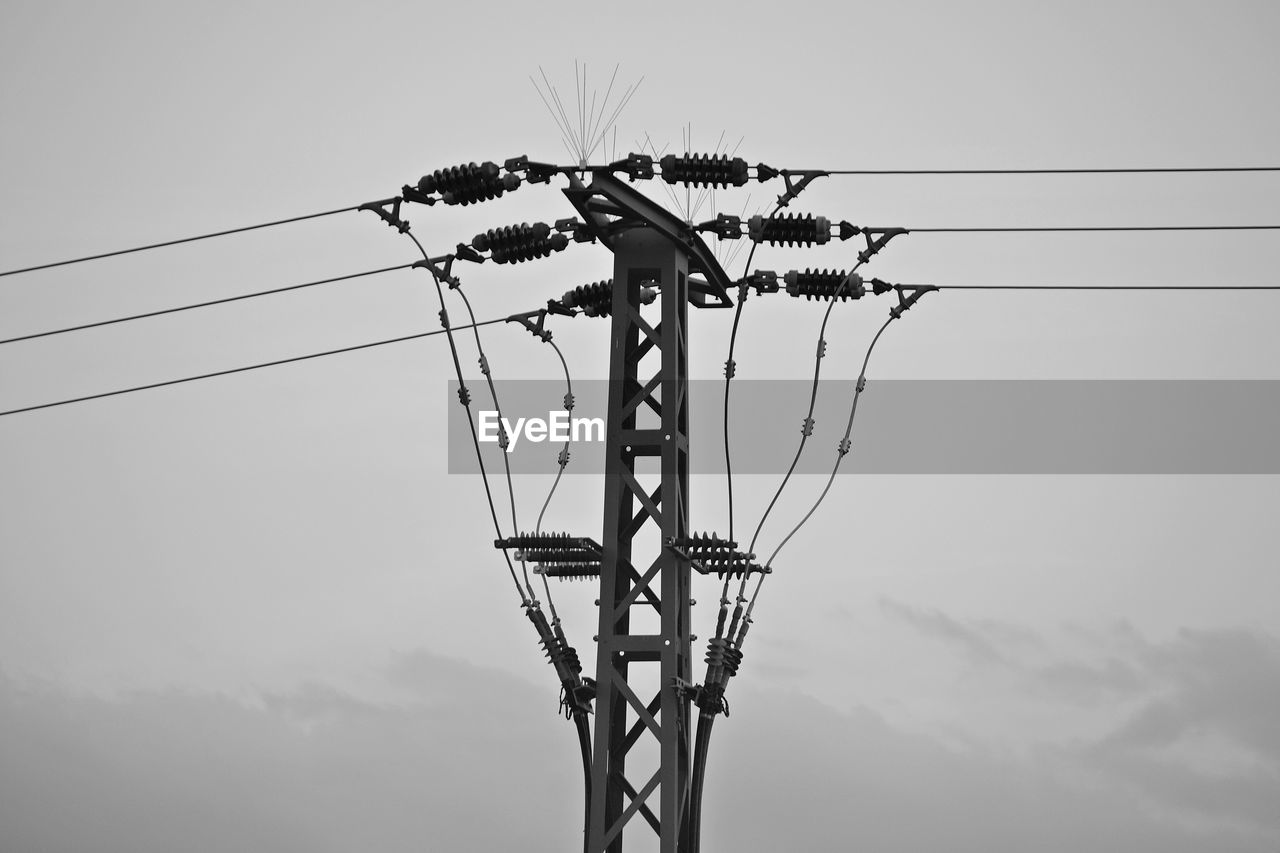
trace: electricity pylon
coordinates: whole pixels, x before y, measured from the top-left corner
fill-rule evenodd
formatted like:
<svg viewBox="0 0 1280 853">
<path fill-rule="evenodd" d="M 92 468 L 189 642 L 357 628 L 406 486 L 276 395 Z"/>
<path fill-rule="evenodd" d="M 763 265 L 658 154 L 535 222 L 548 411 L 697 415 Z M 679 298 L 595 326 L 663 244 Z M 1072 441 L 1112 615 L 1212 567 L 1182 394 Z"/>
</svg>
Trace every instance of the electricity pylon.
<svg viewBox="0 0 1280 853">
<path fill-rule="evenodd" d="M 605 459 L 605 481 L 596 676 L 596 711 L 587 853 L 622 853 L 624 834 L 638 816 L 657 837 L 659 853 L 693 850 L 689 819 L 691 718 L 689 693 L 683 688 L 691 678 L 690 563 L 668 545 L 688 534 L 688 306 L 728 307 L 728 278 L 705 243 L 681 221 L 609 174 L 595 174 L 589 187 L 577 182 L 565 191 L 592 231 L 615 255 Z M 640 314 L 643 288 L 657 289 L 658 322 Z"/>
</svg>

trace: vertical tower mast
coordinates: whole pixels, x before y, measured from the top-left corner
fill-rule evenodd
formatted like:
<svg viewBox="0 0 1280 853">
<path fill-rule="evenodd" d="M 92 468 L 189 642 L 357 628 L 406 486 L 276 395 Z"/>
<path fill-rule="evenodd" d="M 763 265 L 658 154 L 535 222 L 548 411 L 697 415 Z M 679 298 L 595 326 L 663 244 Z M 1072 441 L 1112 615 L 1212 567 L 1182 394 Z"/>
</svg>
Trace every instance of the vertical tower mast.
<svg viewBox="0 0 1280 853">
<path fill-rule="evenodd" d="M 688 305 L 727 307 L 726 276 L 700 238 L 680 220 L 609 175 L 596 174 L 589 188 L 577 182 L 566 192 L 595 233 L 615 253 L 607 426 L 594 748 L 587 853 L 621 853 L 626 831 L 656 837 L 657 847 L 642 841 L 636 847 L 670 853 L 691 849 L 687 817 L 691 761 L 690 701 L 680 688 L 691 676 L 690 565 L 665 545 L 688 534 Z M 658 318 L 641 316 L 641 291 L 645 286 L 659 289 Z M 689 278 L 692 271 L 704 273 L 705 280 Z"/>
</svg>

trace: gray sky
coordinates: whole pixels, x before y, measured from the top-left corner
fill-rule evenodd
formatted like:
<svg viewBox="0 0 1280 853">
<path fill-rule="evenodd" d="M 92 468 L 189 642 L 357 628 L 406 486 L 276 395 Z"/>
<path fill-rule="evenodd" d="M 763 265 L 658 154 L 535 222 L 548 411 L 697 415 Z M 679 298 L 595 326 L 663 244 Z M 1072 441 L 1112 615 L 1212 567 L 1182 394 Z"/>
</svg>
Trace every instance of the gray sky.
<svg viewBox="0 0 1280 853">
<path fill-rule="evenodd" d="M 0 848 L 22 851 L 573 849 L 579 834 L 581 785 L 572 729 L 554 714 L 558 687 L 510 590 L 476 478 L 446 474 L 447 346 L 438 338 L 0 419 Z M 645 81 L 617 123 L 620 152 L 646 134 L 677 149 L 688 121 L 698 150 L 743 137 L 740 155 L 783 169 L 1276 165 L 1280 141 L 1274 98 L 1280 11 L 1273 3 L 789 4 L 602 6 L 7 2 L 0 16 L 0 269 L 381 199 L 433 169 L 471 160 L 568 157 L 528 77 L 541 67 L 568 94 L 577 57 L 602 95 L 615 62 L 622 82 Z M 704 849 L 1276 850 L 1280 835 L 1280 595 L 1275 518 L 1280 484 L 1269 476 L 848 476 L 777 564 L 711 753 Z M 1271 294 L 950 294 L 930 295 L 877 348 L 872 378 L 1278 379 L 1280 300 Z M 407 271 L 164 318 L 0 347 L 0 410 L 436 328 L 434 290 Z M 0 338 L 414 260 L 415 249 L 368 214 L 348 215 L 0 280 Z M 872 226 L 1280 223 L 1280 174 L 1035 178 L 825 178 L 804 193 L 796 208 Z M 869 270 L 889 280 L 953 283 L 1274 283 L 1280 244 L 1268 231 L 1212 234 L 914 235 L 894 241 Z M 604 248 L 577 246 L 539 264 L 467 269 L 466 286 L 480 318 L 503 316 L 612 273 Z M 738 375 L 775 379 L 807 376 L 820 313 L 813 303 L 782 300 L 744 316 Z M 441 252 L 489 227 L 572 215 L 558 187 L 530 186 L 487 206 L 411 210 L 415 235 Z M 497 376 L 554 379 L 559 363 L 525 333 L 498 325 L 483 334 Z M 852 378 L 885 304 L 864 302 L 834 314 L 826 373 Z M 600 479 L 567 477 L 548 513 L 548 526 L 598 536 Z M 581 317 L 554 328 L 576 377 L 602 377 L 607 326 Z M 730 312 L 702 311 L 691 322 L 693 375 L 713 379 L 724 361 Z M 757 253 L 764 268 L 849 266 L 852 243 Z M 591 587 L 558 590 L 571 638 L 593 667 Z M 724 482 L 707 476 L 692 483 L 694 527 L 725 530 Z M 740 525 L 758 519 L 777 478 L 736 481 Z M 823 485 L 799 480 L 763 539 L 775 542 Z M 741 418 L 777 418 L 778 454 L 790 453 L 801 414 L 746 411 Z M 528 527 L 549 483 L 531 476 L 515 483 Z M 762 207 L 777 189 L 756 185 L 723 208 Z M 696 614 L 706 635 L 715 591 L 703 588 Z"/>
</svg>

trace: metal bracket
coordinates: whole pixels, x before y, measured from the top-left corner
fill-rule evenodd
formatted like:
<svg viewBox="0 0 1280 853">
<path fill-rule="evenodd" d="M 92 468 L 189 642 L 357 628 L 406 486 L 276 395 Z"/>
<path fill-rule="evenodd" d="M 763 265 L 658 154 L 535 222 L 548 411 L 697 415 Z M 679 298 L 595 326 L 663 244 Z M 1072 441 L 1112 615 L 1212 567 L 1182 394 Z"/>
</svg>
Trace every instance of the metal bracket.
<svg viewBox="0 0 1280 853">
<path fill-rule="evenodd" d="M 899 298 L 899 305 L 890 309 L 890 316 L 894 319 L 898 319 L 903 313 L 911 308 L 926 292 L 939 290 L 937 286 L 931 285 L 909 286 L 895 284 L 894 288 Z M 904 295 L 909 292 L 910 296 Z"/>
<path fill-rule="evenodd" d="M 375 213 L 389 226 L 394 227 L 401 233 L 407 233 L 410 229 L 410 224 L 399 217 L 402 198 L 395 197 L 378 201 L 369 202 L 361 205 L 356 209 L 360 211 L 367 210 Z M 391 210 L 386 209 L 386 205 L 391 205 Z"/>
<path fill-rule="evenodd" d="M 804 170 L 800 171 L 782 170 L 779 174 L 783 177 L 786 187 L 786 192 L 778 197 L 778 207 L 782 208 L 787 206 L 814 180 L 819 177 L 828 176 L 828 172 L 817 170 Z M 800 175 L 800 180 L 793 183 L 792 176 Z"/>
<path fill-rule="evenodd" d="M 857 255 L 859 262 L 864 263 L 886 246 L 893 237 L 902 234 L 910 234 L 909 230 L 904 228 L 862 228 L 861 231 L 866 240 L 867 249 Z"/>
<path fill-rule="evenodd" d="M 545 320 L 549 312 L 546 308 L 537 310 L 514 315 L 505 318 L 507 323 L 516 322 L 521 324 L 536 337 L 545 342 L 552 341 L 552 332 L 544 328 Z M 532 322 L 533 317 L 537 318 L 536 323 Z"/>
</svg>

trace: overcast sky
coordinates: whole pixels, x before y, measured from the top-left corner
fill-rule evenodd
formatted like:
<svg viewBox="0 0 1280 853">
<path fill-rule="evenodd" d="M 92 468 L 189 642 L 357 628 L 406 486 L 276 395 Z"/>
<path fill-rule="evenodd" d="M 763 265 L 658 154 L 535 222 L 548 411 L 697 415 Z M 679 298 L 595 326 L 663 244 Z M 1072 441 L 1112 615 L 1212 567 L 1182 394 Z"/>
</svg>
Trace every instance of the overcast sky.
<svg viewBox="0 0 1280 853">
<path fill-rule="evenodd" d="M 573 850 L 580 836 L 581 782 L 573 729 L 555 714 L 558 685 L 509 586 L 477 477 L 447 474 L 448 349 L 440 337 L 0 419 L 0 849 L 26 851 Z M 642 138 L 708 151 L 723 134 L 749 162 L 799 169 L 1279 165 L 1280 6 L 1265 2 L 694 4 L 70 3 L 9 0 L 0 13 L 0 270 L 382 199 L 438 167 L 519 155 L 564 162 L 560 135 L 529 80 L 540 68 L 571 99 L 576 57 L 601 97 L 616 62 L 620 84 L 644 81 L 616 123 L 621 154 Z M 1276 476 L 876 476 L 842 477 L 821 511 L 778 561 L 710 756 L 704 850 L 1274 851 L 1280 843 L 1280 588 Z M 1280 298 L 1270 294 L 952 293 L 929 295 L 879 345 L 869 373 L 875 379 L 1280 379 Z M 437 328 L 434 289 L 409 270 L 151 320 L 0 346 L 0 411 Z M 413 261 L 417 250 L 369 214 L 350 214 L 0 280 L 0 338 Z M 1280 174 L 1040 177 L 829 177 L 807 189 L 795 208 L 869 226 L 1280 223 Z M 1009 284 L 1274 284 L 1280 245 L 1271 232 L 911 236 L 897 239 L 868 269 L 892 281 Z M 602 246 L 574 246 L 536 265 L 467 267 L 464 283 L 480 318 L 502 317 L 613 273 Z M 746 306 L 737 357 L 743 378 L 804 378 L 810 371 L 820 307 L 780 297 Z M 555 184 L 528 187 L 486 206 L 411 208 L 414 234 L 440 253 L 490 227 L 573 215 Z M 851 379 L 887 304 L 847 304 L 833 316 L 825 375 Z M 483 330 L 496 377 L 556 379 L 555 355 L 514 326 Z M 548 512 L 548 527 L 599 536 L 601 478 L 567 476 Z M 553 327 L 576 378 L 604 376 L 607 324 L 580 317 Z M 693 376 L 720 376 L 732 312 L 696 311 L 690 321 Z M 557 589 L 572 641 L 594 668 L 592 588 L 582 583 Z M 853 242 L 813 250 L 761 249 L 754 263 L 768 269 L 850 266 Z M 691 483 L 694 528 L 725 531 L 724 480 L 706 475 Z M 739 525 L 757 520 L 778 478 L 736 480 Z M 780 505 L 770 543 L 814 500 L 823 479 L 802 477 Z M 776 420 L 778 458 L 791 453 L 802 413 L 746 409 L 735 417 Z M 523 476 L 514 486 L 528 528 L 550 482 Z M 720 204 L 753 212 L 780 190 L 756 184 Z M 716 590 L 697 588 L 699 633 L 708 634 Z M 858 447 L 854 453 L 910 453 L 897 446 Z"/>
</svg>

